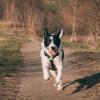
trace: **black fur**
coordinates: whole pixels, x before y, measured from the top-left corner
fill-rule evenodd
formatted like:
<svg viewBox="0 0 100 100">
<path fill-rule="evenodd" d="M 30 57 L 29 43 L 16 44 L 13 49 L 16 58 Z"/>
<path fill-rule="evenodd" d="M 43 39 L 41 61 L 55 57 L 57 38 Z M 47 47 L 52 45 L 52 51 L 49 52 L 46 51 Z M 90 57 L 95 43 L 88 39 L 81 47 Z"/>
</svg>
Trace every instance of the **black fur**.
<svg viewBox="0 0 100 100">
<path fill-rule="evenodd" d="M 58 35 L 54 35 L 53 37 L 53 41 L 54 43 L 57 47 L 58 48 L 59 48 L 61 40 L 60 40 Z"/>
<path fill-rule="evenodd" d="M 59 31 L 57 34 L 53 35 L 49 33 L 48 33 L 47 29 L 44 33 L 44 44 L 46 48 L 51 42 L 52 40 L 53 42 L 57 47 L 58 49 L 60 45 L 60 43 L 61 41 L 59 37 L 60 33 Z M 51 35 L 53 38 L 53 40 L 50 39 Z"/>
<path fill-rule="evenodd" d="M 64 58 L 64 50 L 62 48 L 62 61 Z"/>
<path fill-rule="evenodd" d="M 45 38 L 44 36 L 44 44 L 46 48 L 51 42 L 50 38 L 48 37 L 50 36 L 46 36 Z"/>
</svg>

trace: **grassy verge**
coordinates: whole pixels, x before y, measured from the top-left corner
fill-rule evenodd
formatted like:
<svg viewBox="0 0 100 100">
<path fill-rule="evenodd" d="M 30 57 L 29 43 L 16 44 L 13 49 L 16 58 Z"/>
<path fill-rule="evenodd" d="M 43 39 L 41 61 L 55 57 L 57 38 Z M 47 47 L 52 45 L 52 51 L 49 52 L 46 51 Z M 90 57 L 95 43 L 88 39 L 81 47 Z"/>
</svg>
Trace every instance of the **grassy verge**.
<svg viewBox="0 0 100 100">
<path fill-rule="evenodd" d="M 16 39 L 8 38 L 8 39 L 4 44 L 3 42 L 0 46 L 0 59 L 1 57 L 0 62 L 0 66 L 4 68 L 9 68 L 13 69 L 17 64 L 19 64 L 21 59 L 20 58 L 20 44 L 18 40 Z"/>
<path fill-rule="evenodd" d="M 10 38 L 8 37 L 2 36 L 3 39 L 4 37 L 6 41 L 1 41 L 0 44 L 0 77 L 2 77 L 11 76 L 14 70 L 15 71 L 16 71 L 16 67 L 19 63 L 20 65 L 21 59 L 20 44 L 19 40 L 14 38 Z"/>
<path fill-rule="evenodd" d="M 21 62 L 21 54 L 20 50 L 21 44 L 21 40 L 15 37 L 13 37 L 6 35 L 2 33 L 0 33 L 0 99 L 5 100 L 3 99 L 15 100 L 16 96 L 17 92 L 18 94 L 18 89 L 17 84 L 19 84 L 19 80 L 20 81 L 18 77 L 18 73 L 17 68 L 18 66 Z"/>
<path fill-rule="evenodd" d="M 63 42 L 63 46 L 66 48 L 68 48 L 80 51 L 87 51 L 100 52 L 100 47 L 96 48 L 92 48 L 85 44 L 77 42 L 65 41 L 67 42 Z"/>
</svg>

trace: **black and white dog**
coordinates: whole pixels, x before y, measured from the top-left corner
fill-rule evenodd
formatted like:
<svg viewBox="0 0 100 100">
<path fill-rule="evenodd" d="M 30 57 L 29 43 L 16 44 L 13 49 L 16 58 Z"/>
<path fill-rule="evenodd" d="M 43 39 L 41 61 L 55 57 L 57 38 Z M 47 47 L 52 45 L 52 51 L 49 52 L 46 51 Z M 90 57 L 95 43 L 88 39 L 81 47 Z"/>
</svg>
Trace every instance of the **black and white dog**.
<svg viewBox="0 0 100 100">
<path fill-rule="evenodd" d="M 63 89 L 62 84 L 62 78 L 63 62 L 64 54 L 61 43 L 61 38 L 63 34 L 63 30 L 60 31 L 56 34 L 50 34 L 47 30 L 47 28 L 44 33 L 44 37 L 42 43 L 41 42 L 42 48 L 40 54 L 42 63 L 43 73 L 43 77 L 46 81 L 47 80 L 50 78 L 49 72 L 50 72 L 52 76 L 56 79 L 56 84 L 55 82 L 54 86 L 58 86 L 57 90 L 61 90 Z"/>
</svg>

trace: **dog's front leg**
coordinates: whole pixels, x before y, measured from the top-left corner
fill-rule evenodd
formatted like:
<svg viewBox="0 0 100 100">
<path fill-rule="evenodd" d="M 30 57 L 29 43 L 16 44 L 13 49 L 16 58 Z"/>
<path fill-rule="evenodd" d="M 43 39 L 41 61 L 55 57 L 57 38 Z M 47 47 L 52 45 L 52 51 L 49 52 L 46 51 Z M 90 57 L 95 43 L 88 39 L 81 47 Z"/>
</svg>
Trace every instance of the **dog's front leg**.
<svg viewBox="0 0 100 100">
<path fill-rule="evenodd" d="M 50 78 L 49 73 L 48 69 L 49 71 L 48 66 L 50 65 L 46 64 L 42 64 L 43 72 L 43 77 L 46 81 L 47 80 Z"/>
<path fill-rule="evenodd" d="M 46 80 L 48 80 L 50 76 L 49 75 L 48 66 L 49 68 L 49 60 L 44 54 L 44 50 L 42 49 L 40 53 L 42 64 L 43 74 L 43 78 Z"/>
<path fill-rule="evenodd" d="M 62 90 L 63 89 L 62 84 L 62 66 L 58 66 L 61 67 L 57 69 L 57 73 L 56 82 L 58 86 L 57 90 Z"/>
</svg>

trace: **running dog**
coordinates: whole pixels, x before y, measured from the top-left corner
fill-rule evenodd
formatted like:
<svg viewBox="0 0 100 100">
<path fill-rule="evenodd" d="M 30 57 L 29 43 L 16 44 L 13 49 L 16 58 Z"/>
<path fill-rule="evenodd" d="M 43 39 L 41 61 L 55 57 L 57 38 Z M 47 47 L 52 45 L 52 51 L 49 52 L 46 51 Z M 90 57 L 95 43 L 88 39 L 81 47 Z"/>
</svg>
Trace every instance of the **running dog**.
<svg viewBox="0 0 100 100">
<path fill-rule="evenodd" d="M 60 30 L 58 33 L 54 34 L 50 34 L 47 29 L 45 29 L 44 34 L 43 40 L 41 44 L 42 47 L 40 53 L 42 63 L 43 73 L 43 77 L 46 81 L 47 80 L 50 78 L 50 74 L 49 73 L 51 73 L 51 75 L 55 78 L 55 82 L 54 86 L 57 86 L 57 90 L 61 90 L 63 89 L 62 84 L 62 79 L 63 63 L 64 53 L 61 43 L 61 38 L 63 34 L 63 30 Z"/>
</svg>

